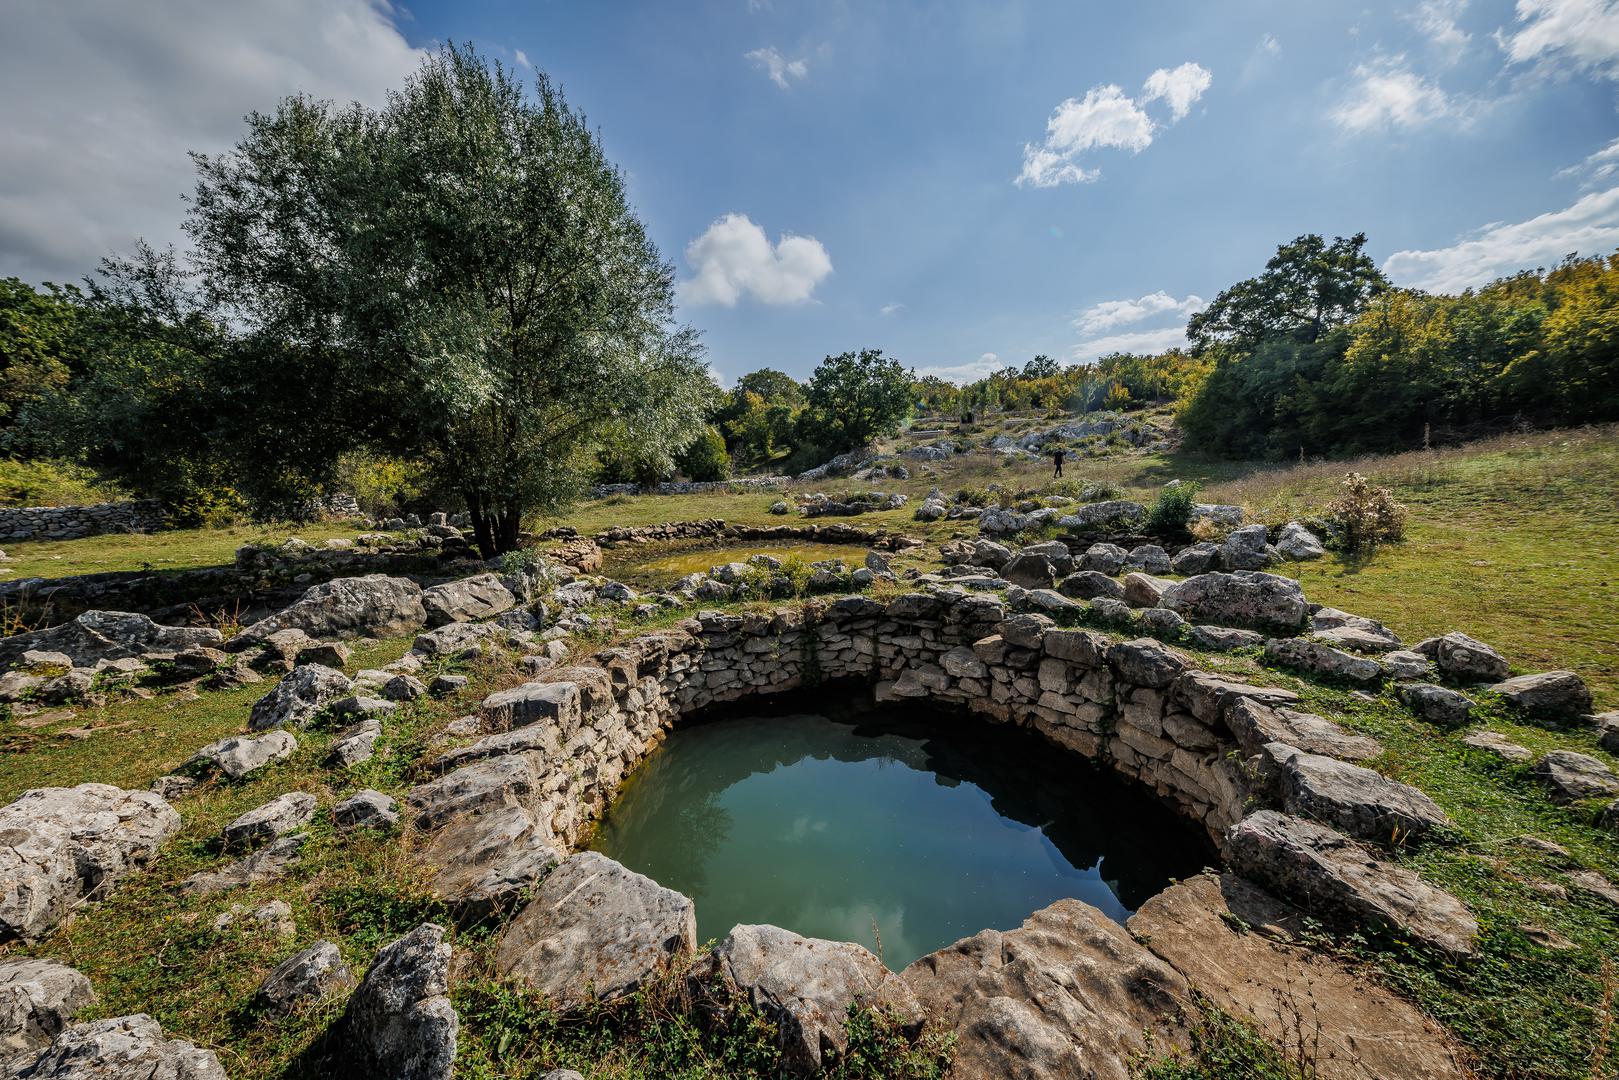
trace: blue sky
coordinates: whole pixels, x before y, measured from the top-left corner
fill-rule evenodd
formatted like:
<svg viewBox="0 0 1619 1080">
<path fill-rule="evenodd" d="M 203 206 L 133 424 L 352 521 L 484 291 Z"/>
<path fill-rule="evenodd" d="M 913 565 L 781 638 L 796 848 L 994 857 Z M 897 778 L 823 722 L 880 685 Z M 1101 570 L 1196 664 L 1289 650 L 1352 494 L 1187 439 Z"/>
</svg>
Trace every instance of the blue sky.
<svg viewBox="0 0 1619 1080">
<path fill-rule="evenodd" d="M 1577 250 L 1607 253 L 1619 244 L 1619 0 L 1446 0 L 1369 7 L 1322 3 L 798 3 L 734 0 L 699 3 L 417 3 L 385 9 L 365 0 L 289 0 L 247 8 L 184 0 L 129 16 L 40 1 L 8 4 L 0 82 L 28 80 L 40 114 L 0 120 L 0 274 L 70 279 L 137 234 L 171 239 L 190 174 L 182 149 L 227 145 L 243 111 L 294 90 L 373 101 L 436 42 L 468 40 L 509 64 L 547 69 L 599 129 L 655 239 L 680 272 L 682 318 L 701 329 L 723 380 L 766 365 L 804 377 L 823 354 L 874 345 L 920 369 L 963 379 L 1041 353 L 1077 362 L 1117 347 L 1153 351 L 1174 344 L 1188 314 L 1230 282 L 1258 271 L 1276 245 L 1302 232 L 1369 234 L 1371 253 L 1399 283 L 1452 290 Z"/>
</svg>

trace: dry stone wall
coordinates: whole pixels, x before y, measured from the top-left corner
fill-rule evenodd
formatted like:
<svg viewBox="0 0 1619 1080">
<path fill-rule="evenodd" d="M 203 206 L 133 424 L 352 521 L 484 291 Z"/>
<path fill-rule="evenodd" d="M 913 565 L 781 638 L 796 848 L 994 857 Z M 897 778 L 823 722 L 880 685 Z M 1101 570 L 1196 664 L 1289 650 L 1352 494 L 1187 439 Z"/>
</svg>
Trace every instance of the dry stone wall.
<svg viewBox="0 0 1619 1080">
<path fill-rule="evenodd" d="M 110 533 L 149 532 L 161 529 L 164 524 L 161 505 L 153 499 L 82 506 L 8 508 L 0 508 L 0 543 L 48 540 L 71 540 Z"/>
</svg>

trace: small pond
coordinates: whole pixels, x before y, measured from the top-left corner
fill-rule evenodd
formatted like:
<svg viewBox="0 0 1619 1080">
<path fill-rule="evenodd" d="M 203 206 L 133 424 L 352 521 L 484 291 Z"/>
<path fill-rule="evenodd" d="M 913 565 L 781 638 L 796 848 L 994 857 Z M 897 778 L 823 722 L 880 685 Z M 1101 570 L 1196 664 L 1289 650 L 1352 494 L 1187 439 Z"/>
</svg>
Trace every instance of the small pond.
<svg viewBox="0 0 1619 1080">
<path fill-rule="evenodd" d="M 688 574 L 708 571 L 711 567 L 731 562 L 746 561 L 751 555 L 766 554 L 779 559 L 794 555 L 807 563 L 840 558 L 852 568 L 862 566 L 867 548 L 852 544 L 809 543 L 789 540 L 698 546 L 629 547 L 605 550 L 603 574 L 639 589 L 648 590 L 667 589 Z"/>
<path fill-rule="evenodd" d="M 1063 897 L 1078 897 L 1120 922 L 1173 878 L 1192 875 L 1215 860 L 1204 836 L 1148 793 L 1030 733 L 939 713 L 835 709 L 836 692 L 815 713 L 737 715 L 677 729 L 630 779 L 595 833 L 592 847 L 696 901 L 698 940 L 719 939 L 738 923 L 771 923 L 808 936 L 864 943 L 896 971 L 918 957 L 985 928 L 1012 929 L 1035 910 Z"/>
</svg>

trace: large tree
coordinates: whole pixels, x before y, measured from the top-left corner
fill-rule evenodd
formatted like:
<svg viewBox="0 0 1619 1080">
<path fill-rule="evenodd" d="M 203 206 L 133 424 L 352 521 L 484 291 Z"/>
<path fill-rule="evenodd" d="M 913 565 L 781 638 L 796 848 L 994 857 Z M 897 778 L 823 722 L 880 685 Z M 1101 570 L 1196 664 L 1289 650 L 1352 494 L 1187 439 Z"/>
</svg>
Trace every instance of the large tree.
<svg viewBox="0 0 1619 1080">
<path fill-rule="evenodd" d="M 826 449 L 841 451 L 867 445 L 876 437 L 896 432 L 913 407 L 912 376 L 897 360 L 884 357 L 880 350 L 869 349 L 826 357 L 813 373 L 809 384 L 805 417 Z"/>
<path fill-rule="evenodd" d="M 1240 351 L 1252 350 L 1268 337 L 1281 334 L 1306 344 L 1317 342 L 1328 331 L 1355 318 L 1372 297 L 1388 287 L 1388 282 L 1365 251 L 1366 235 L 1360 232 L 1349 238 L 1337 237 L 1330 245 L 1318 234 L 1307 234 L 1279 247 L 1260 275 L 1239 282 L 1222 291 L 1206 309 L 1190 318 L 1186 335 L 1198 353 L 1215 344 L 1229 345 Z"/>
<path fill-rule="evenodd" d="M 187 226 L 207 293 L 244 335 L 319 367 L 327 393 L 289 414 L 302 427 L 342 432 L 344 443 L 424 458 L 441 483 L 463 494 L 481 550 L 488 556 L 514 548 L 525 513 L 561 506 L 578 491 L 598 445 L 607 439 L 631 439 L 641 455 L 666 461 L 697 434 L 715 392 L 694 330 L 673 326 L 673 275 L 627 201 L 623 180 L 583 118 L 543 74 L 529 93 L 510 73 L 466 48 L 447 46 L 377 111 L 290 97 L 272 113 L 249 116 L 247 134 L 230 153 L 196 157 L 200 177 Z M 245 376 L 243 391 L 274 407 L 284 375 L 271 361 Z"/>
</svg>

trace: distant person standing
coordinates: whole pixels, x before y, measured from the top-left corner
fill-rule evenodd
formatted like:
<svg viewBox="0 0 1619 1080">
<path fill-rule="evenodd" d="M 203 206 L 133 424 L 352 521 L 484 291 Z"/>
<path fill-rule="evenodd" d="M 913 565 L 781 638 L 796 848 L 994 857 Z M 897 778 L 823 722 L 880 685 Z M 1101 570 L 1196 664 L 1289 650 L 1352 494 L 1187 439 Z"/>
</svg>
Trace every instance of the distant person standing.
<svg viewBox="0 0 1619 1080">
<path fill-rule="evenodd" d="M 1053 479 L 1063 477 L 1063 466 L 1065 458 L 1065 451 L 1060 448 L 1054 451 L 1053 456 L 1054 468 Z"/>
</svg>

